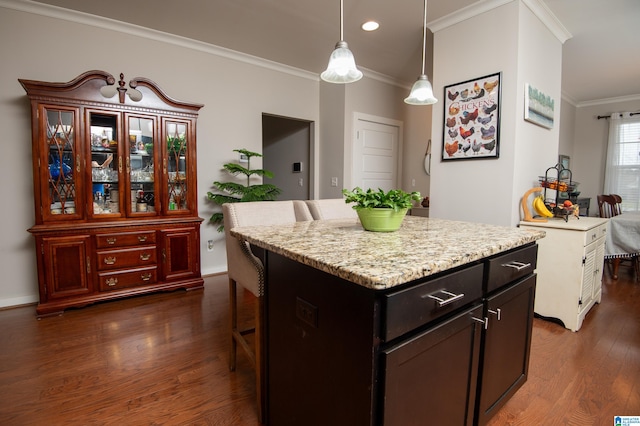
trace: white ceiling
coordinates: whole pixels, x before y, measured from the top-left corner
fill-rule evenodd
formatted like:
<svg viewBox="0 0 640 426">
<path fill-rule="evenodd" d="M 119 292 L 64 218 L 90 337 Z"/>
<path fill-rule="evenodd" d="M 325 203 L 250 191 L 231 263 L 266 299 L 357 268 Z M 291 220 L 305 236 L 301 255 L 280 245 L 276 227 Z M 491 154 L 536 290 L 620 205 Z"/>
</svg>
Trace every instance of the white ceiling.
<svg viewBox="0 0 640 426">
<path fill-rule="evenodd" d="M 194 39 L 318 73 L 324 70 L 333 47 L 340 37 L 339 16 L 339 0 L 113 0 L 106 1 L 67 0 L 36 0 L 40 2 L 76 10 Z M 640 0 L 541 0 L 573 36 L 563 44 L 562 96 L 577 105 L 613 98 L 627 97 L 640 98 Z M 395 78 L 410 85 L 420 74 L 421 63 L 423 2 L 419 0 L 344 0 L 344 37 L 355 56 L 358 66 Z M 433 21 L 468 6 L 493 0 L 430 0 L 428 4 L 428 22 Z M 380 29 L 371 33 L 362 32 L 360 25 L 371 18 L 380 22 Z"/>
</svg>

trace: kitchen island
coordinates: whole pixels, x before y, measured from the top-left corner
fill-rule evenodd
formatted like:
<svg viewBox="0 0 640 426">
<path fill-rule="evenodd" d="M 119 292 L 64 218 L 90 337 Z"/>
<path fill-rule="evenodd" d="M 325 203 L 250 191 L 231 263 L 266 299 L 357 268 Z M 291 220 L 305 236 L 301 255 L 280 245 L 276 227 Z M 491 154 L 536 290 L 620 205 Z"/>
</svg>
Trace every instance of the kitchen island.
<svg viewBox="0 0 640 426">
<path fill-rule="evenodd" d="M 380 233 L 364 231 L 358 220 L 325 220 L 264 227 L 237 227 L 230 234 L 264 250 L 265 282 L 267 389 L 267 423 L 273 425 L 338 425 L 483 424 L 524 383 L 527 375 L 535 285 L 536 241 L 544 236 L 543 231 L 407 216 L 398 232 Z"/>
</svg>

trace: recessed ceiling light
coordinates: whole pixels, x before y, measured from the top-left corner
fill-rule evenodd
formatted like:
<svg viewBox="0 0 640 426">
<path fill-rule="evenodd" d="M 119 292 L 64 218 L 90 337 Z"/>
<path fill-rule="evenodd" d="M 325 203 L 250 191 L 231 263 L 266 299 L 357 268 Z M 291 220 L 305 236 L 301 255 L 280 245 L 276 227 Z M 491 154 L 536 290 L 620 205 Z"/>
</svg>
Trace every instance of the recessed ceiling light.
<svg viewBox="0 0 640 426">
<path fill-rule="evenodd" d="M 366 31 L 373 31 L 379 28 L 379 23 L 374 21 L 368 21 L 363 24 L 362 24 L 361 28 Z"/>
</svg>

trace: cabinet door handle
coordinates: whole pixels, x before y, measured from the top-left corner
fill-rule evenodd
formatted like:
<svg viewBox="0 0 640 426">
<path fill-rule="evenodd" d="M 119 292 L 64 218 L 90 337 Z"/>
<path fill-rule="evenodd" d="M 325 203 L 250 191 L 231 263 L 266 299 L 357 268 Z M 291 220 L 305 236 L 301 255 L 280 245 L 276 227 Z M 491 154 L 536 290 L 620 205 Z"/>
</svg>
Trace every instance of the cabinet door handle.
<svg viewBox="0 0 640 426">
<path fill-rule="evenodd" d="M 497 320 L 500 321 L 501 319 L 501 309 L 497 307 L 495 311 L 490 309 L 488 309 L 488 312 L 497 316 Z"/>
<path fill-rule="evenodd" d="M 519 271 L 523 269 L 527 268 L 531 266 L 531 263 L 524 263 L 516 261 L 511 261 L 511 262 L 503 264 L 500 266 L 513 268 Z"/>
<path fill-rule="evenodd" d="M 472 320 L 482 323 L 485 330 L 489 329 L 488 328 L 488 317 L 483 318 L 485 319 L 481 319 L 471 316 Z"/>
<path fill-rule="evenodd" d="M 442 307 L 459 300 L 464 297 L 464 293 L 456 294 L 444 290 L 440 290 L 440 293 L 450 297 L 444 299 L 436 296 L 432 294 L 423 295 L 422 298 L 429 298 L 435 300 L 438 304 L 439 307 Z"/>
<path fill-rule="evenodd" d="M 111 277 L 107 279 L 106 280 L 106 284 L 109 286 L 113 286 L 117 285 L 119 279 Z"/>
<path fill-rule="evenodd" d="M 151 258 L 151 254 L 147 253 L 141 253 L 139 257 L 141 259 L 139 260 L 145 261 L 149 260 Z"/>
<path fill-rule="evenodd" d="M 108 265 L 112 265 L 116 263 L 116 258 L 115 256 L 112 256 L 104 258 L 104 263 Z"/>
</svg>

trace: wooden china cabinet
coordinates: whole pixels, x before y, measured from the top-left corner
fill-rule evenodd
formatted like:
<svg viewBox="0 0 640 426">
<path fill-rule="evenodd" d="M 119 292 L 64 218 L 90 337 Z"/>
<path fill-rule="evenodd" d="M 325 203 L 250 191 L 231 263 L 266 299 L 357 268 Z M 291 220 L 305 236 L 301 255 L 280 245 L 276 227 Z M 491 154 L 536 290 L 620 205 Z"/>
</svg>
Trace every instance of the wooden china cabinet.
<svg viewBox="0 0 640 426">
<path fill-rule="evenodd" d="M 163 290 L 201 288 L 199 229 L 202 221 L 197 212 L 196 169 L 196 121 L 201 105 L 174 100 L 168 96 L 150 79 L 134 78 L 127 84 L 122 73 L 118 81 L 105 71 L 88 71 L 66 84 L 19 79 L 31 102 L 34 197 L 36 224 L 28 230 L 35 236 L 40 300 L 36 310 L 39 316 L 60 313 L 66 308 L 83 306 L 91 303 Z"/>
</svg>

